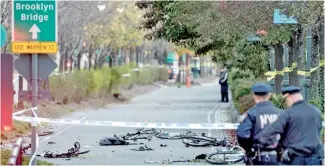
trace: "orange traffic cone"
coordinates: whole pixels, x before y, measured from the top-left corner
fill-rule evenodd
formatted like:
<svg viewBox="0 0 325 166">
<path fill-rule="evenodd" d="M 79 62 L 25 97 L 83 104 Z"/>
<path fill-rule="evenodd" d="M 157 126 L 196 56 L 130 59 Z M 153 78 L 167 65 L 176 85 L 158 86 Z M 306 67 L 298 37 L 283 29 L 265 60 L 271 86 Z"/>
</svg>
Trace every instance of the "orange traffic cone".
<svg viewBox="0 0 325 166">
<path fill-rule="evenodd" d="M 191 77 L 187 76 L 186 81 L 186 85 L 189 89 L 191 87 L 191 83 L 190 78 Z"/>
</svg>

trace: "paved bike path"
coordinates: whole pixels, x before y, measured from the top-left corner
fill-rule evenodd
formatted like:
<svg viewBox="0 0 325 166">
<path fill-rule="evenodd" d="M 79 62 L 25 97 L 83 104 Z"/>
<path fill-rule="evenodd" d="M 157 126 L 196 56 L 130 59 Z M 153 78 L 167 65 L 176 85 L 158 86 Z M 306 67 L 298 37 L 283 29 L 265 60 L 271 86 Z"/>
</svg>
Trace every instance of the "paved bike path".
<svg viewBox="0 0 325 166">
<path fill-rule="evenodd" d="M 90 150 L 90 153 L 76 158 L 68 159 L 46 159 L 54 164 L 75 165 L 113 165 L 122 164 L 133 165 L 153 163 L 162 164 L 163 160 L 183 160 L 192 159 L 197 155 L 211 152 L 213 149 L 209 147 L 196 148 L 192 147 L 187 147 L 179 140 L 164 140 L 154 139 L 151 141 L 138 141 L 143 143 L 155 151 L 132 151 L 131 148 L 137 148 L 143 145 L 117 146 L 99 146 L 98 143 L 101 138 L 113 136 L 113 134 L 124 134 L 128 132 L 134 132 L 135 128 L 129 128 L 90 126 L 68 125 L 52 125 L 56 132 L 54 135 L 47 137 L 41 139 L 38 153 L 42 153 L 44 150 L 65 152 L 72 147 L 74 142 L 77 141 L 82 145 L 81 150 Z M 179 123 L 210 123 L 217 122 L 219 117 L 225 119 L 224 115 L 220 116 L 220 112 L 224 112 L 228 108 L 227 104 L 223 104 L 219 108 L 220 94 L 220 88 L 216 83 L 215 86 L 192 86 L 191 88 L 181 87 L 182 88 L 172 87 L 162 88 L 156 91 L 135 98 L 132 103 L 111 108 L 107 108 L 78 112 L 71 117 L 70 119 L 119 121 L 132 122 L 156 122 Z M 205 130 L 191 130 L 199 134 L 203 132 L 207 134 L 209 133 L 213 136 L 218 136 L 219 131 Z M 185 132 L 185 130 L 172 129 L 166 131 L 175 133 L 180 132 Z M 203 163 L 192 163 L 173 163 L 178 165 L 181 164 L 205 164 Z M 160 144 L 166 144 L 168 147 L 160 147 Z M 46 144 L 50 141 L 57 143 L 55 144 Z"/>
</svg>

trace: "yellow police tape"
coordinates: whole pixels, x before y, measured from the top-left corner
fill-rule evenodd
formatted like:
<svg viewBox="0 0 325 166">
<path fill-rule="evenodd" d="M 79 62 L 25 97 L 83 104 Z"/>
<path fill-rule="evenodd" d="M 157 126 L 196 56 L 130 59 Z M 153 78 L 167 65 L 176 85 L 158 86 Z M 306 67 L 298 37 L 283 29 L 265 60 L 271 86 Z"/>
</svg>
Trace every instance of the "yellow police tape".
<svg viewBox="0 0 325 166">
<path fill-rule="evenodd" d="M 291 72 L 297 67 L 297 63 L 293 63 L 292 67 L 286 67 L 281 71 L 270 71 L 265 73 L 264 75 L 269 76 L 271 76 L 267 78 L 267 81 L 269 81 L 273 79 L 276 75 L 284 75 L 284 73 Z M 304 71 L 302 70 L 298 70 L 297 73 L 298 75 L 309 76 L 310 76 L 310 74 L 319 68 L 323 66 L 324 66 L 324 60 L 320 60 L 319 65 L 316 67 L 312 68 L 308 71 L 309 70 Z"/>
<path fill-rule="evenodd" d="M 181 70 L 189 70 L 194 67 L 201 66 L 208 67 L 212 67 L 212 68 L 216 67 L 216 64 L 212 63 L 208 63 L 201 65 L 197 65 L 191 64 L 188 66 L 181 65 L 179 68 Z M 168 67 L 165 65 L 163 65 L 163 67 Z"/>
</svg>

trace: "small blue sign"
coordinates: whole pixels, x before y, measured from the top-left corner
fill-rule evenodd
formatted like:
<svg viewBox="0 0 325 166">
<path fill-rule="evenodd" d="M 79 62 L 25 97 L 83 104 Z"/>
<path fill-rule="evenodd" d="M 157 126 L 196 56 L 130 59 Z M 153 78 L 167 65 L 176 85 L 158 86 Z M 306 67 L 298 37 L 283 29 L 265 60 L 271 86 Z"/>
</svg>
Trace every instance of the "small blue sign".
<svg viewBox="0 0 325 166">
<path fill-rule="evenodd" d="M 167 63 L 171 63 L 175 61 L 176 60 L 175 57 L 175 53 L 173 52 L 169 52 L 167 58 Z"/>
<path fill-rule="evenodd" d="M 96 54 L 99 55 L 100 55 L 101 51 L 101 49 L 96 49 Z"/>
<path fill-rule="evenodd" d="M 276 24 L 296 24 L 298 23 L 296 19 L 292 16 L 288 17 L 287 15 L 281 13 L 280 10 L 281 9 L 274 9 L 274 18 L 273 23 Z"/>
<path fill-rule="evenodd" d="M 260 41 L 261 39 L 258 35 L 254 34 L 250 34 L 249 36 L 248 34 L 247 41 L 250 42 Z"/>
<path fill-rule="evenodd" d="M 0 46 L 2 47 L 6 45 L 7 38 L 7 34 L 4 26 L 2 24 L 1 27 L 1 37 Z"/>
</svg>

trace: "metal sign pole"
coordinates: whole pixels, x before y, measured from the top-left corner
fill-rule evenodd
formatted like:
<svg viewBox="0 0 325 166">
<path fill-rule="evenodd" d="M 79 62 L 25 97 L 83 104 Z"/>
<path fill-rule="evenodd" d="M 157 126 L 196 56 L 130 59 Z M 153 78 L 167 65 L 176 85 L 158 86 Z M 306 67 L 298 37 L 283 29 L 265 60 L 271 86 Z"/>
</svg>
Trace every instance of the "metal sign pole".
<svg viewBox="0 0 325 166">
<path fill-rule="evenodd" d="M 38 99 L 38 87 L 37 83 L 38 75 L 38 55 L 36 54 L 32 54 L 32 63 L 31 67 L 32 73 L 32 81 L 31 79 L 32 87 L 32 107 L 37 107 Z M 33 122 L 35 123 L 32 123 L 32 155 L 36 154 L 36 147 L 37 129 L 37 123 Z M 32 161 L 32 165 L 36 165 L 36 155 L 35 157 Z M 34 113 L 33 116 L 34 117 L 35 117 Z"/>
</svg>

